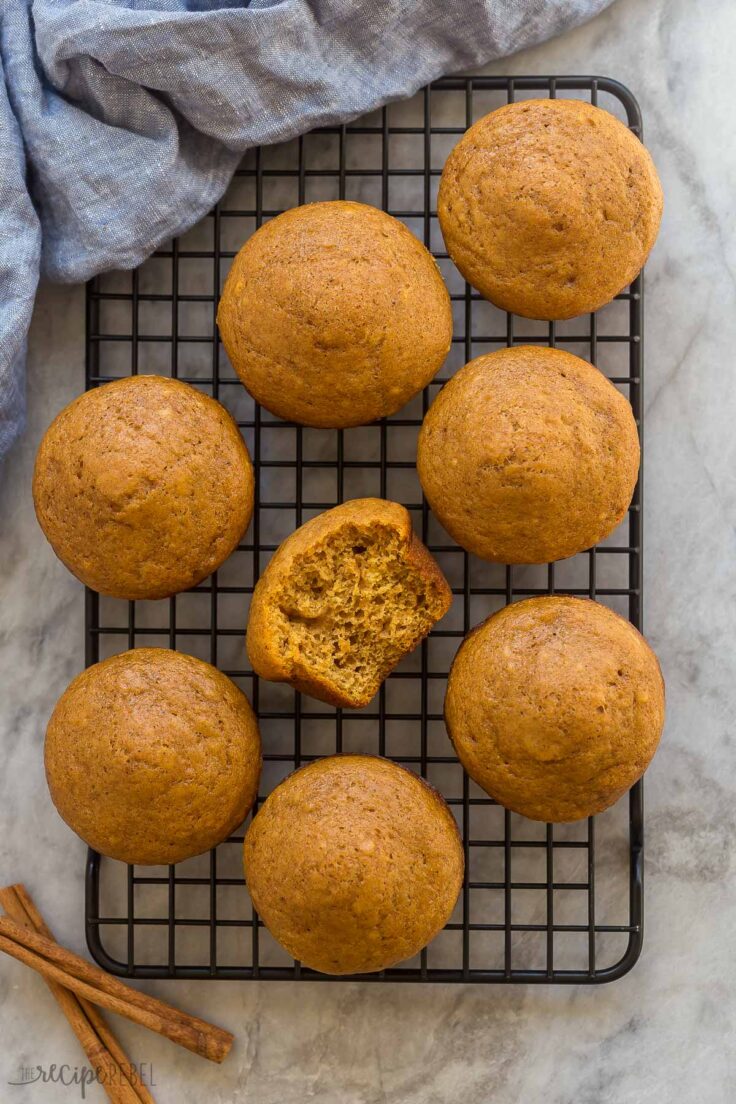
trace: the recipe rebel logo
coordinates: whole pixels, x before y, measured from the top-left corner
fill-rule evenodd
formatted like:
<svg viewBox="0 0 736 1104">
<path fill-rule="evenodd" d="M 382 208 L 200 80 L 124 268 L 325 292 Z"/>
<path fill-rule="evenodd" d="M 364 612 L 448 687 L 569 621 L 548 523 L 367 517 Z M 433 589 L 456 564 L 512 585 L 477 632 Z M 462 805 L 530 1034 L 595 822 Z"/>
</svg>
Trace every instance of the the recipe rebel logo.
<svg viewBox="0 0 736 1104">
<path fill-rule="evenodd" d="M 19 1087 L 36 1084 L 78 1089 L 81 1100 L 87 1100 L 87 1088 L 92 1085 L 110 1086 L 117 1080 L 118 1084 L 127 1081 L 134 1088 L 139 1085 L 151 1088 L 156 1085 L 152 1063 L 131 1064 L 113 1071 L 100 1069 L 96 1070 L 89 1066 L 72 1066 L 68 1064 L 26 1065 L 19 1067 L 15 1076 L 7 1080 L 8 1085 Z"/>
</svg>

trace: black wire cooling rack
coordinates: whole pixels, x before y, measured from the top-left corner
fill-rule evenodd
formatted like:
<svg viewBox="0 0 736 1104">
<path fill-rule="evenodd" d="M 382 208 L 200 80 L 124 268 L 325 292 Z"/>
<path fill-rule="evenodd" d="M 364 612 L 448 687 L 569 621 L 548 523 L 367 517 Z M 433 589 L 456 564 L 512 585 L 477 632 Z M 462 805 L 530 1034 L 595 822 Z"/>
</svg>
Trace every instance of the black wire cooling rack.
<svg viewBox="0 0 736 1104">
<path fill-rule="evenodd" d="M 416 435 L 424 413 L 441 384 L 471 357 L 506 345 L 529 343 L 564 347 L 598 365 L 629 398 L 641 426 L 642 306 L 640 279 L 598 313 L 558 324 L 533 322 L 498 311 L 463 283 L 444 251 L 436 216 L 436 189 L 446 155 L 470 123 L 505 102 L 533 96 L 582 98 L 605 107 L 641 135 L 640 113 L 631 93 L 614 80 L 591 77 L 445 78 L 406 102 L 389 106 L 348 125 L 327 127 L 286 144 L 248 152 L 224 200 L 196 228 L 159 251 L 136 271 L 99 276 L 88 287 L 86 387 L 138 371 L 176 376 L 215 396 L 232 411 L 247 441 L 257 474 L 256 507 L 250 529 L 239 548 L 215 575 L 190 592 L 162 602 L 121 602 L 86 592 L 86 663 L 141 644 L 177 648 L 214 663 L 245 690 L 259 715 L 265 751 L 261 801 L 280 779 L 303 763 L 332 752 L 357 751 L 384 754 L 425 776 L 443 792 L 457 818 L 464 842 L 467 877 L 447 928 L 416 958 L 365 980 L 475 982 L 602 982 L 623 976 L 637 960 L 642 940 L 642 789 L 639 783 L 611 811 L 578 824 L 549 826 L 525 820 L 500 808 L 466 777 L 453 753 L 441 718 L 445 679 L 462 636 L 492 611 L 527 595 L 557 592 L 589 596 L 610 605 L 641 627 L 641 488 L 637 489 L 628 517 L 607 542 L 579 556 L 540 568 L 483 564 L 449 541 L 422 498 L 414 467 Z M 295 204 L 338 197 L 374 203 L 403 220 L 433 250 L 451 292 L 456 323 L 452 351 L 437 380 L 395 416 L 373 426 L 341 431 L 315 430 L 283 423 L 255 405 L 238 381 L 218 341 L 214 317 L 223 280 L 238 247 L 264 220 Z M 404 502 L 453 587 L 454 605 L 438 629 L 393 673 L 369 708 L 357 712 L 335 709 L 253 676 L 244 650 L 244 631 L 252 587 L 276 545 L 303 521 L 347 498 L 373 494 Z M 87 940 L 94 958 L 110 972 L 131 977 L 331 980 L 290 960 L 253 913 L 242 877 L 242 831 L 206 855 L 169 868 L 129 867 L 89 852 L 86 889 Z"/>
</svg>

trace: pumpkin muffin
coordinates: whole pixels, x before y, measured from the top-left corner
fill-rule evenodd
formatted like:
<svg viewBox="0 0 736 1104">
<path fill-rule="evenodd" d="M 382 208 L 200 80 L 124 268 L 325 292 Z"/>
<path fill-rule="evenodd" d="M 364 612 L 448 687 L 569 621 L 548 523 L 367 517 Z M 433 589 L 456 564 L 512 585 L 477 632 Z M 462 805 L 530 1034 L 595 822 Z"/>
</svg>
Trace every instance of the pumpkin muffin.
<svg viewBox="0 0 736 1104">
<path fill-rule="evenodd" d="M 46 774 L 51 796 L 61 817 L 89 846 L 107 856 L 132 864 L 151 865 L 175 863 L 211 849 L 243 822 L 256 797 L 261 765 L 260 737 L 256 718 L 244 694 L 216 668 L 193 657 L 164 649 L 140 648 L 114 656 L 91 667 L 75 678 L 57 703 L 47 728 L 45 748 Z"/>
<path fill-rule="evenodd" d="M 610 113 L 575 99 L 524 100 L 498 109 L 476 122 L 453 149 L 444 167 L 438 195 L 438 216 L 448 252 L 465 279 L 498 307 L 519 315 L 540 319 L 566 319 L 597 309 L 610 301 L 638 275 L 657 237 L 663 206 L 662 189 L 652 159 L 640 140 Z"/>
<path fill-rule="evenodd" d="M 628 400 L 592 365 L 566 352 L 545 347 L 519 346 L 480 356 L 463 367 L 442 389 L 427 413 L 419 436 L 417 469 L 424 492 L 439 521 L 461 546 L 486 560 L 505 563 L 542 563 L 564 558 L 591 547 L 614 530 L 629 508 L 638 475 L 640 452 L 636 423 Z"/>
<path fill-rule="evenodd" d="M 223 406 L 185 383 L 158 376 L 133 376 L 93 389 L 74 400 L 53 420 L 38 449 L 33 480 L 33 494 L 38 521 L 57 555 L 76 577 L 97 592 L 125 599 L 159 599 L 189 588 L 213 572 L 236 547 L 249 523 L 253 509 L 254 479 L 249 454 L 235 423 Z"/>
<path fill-rule="evenodd" d="M 274 938 L 296 959 L 312 969 L 333 975 L 376 972 L 411 957 L 427 944 L 448 921 L 462 885 L 464 865 L 463 850 L 455 820 L 440 794 L 416 775 L 386 759 L 361 755 L 341 755 L 318 760 L 292 774 L 270 794 L 247 831 L 244 849 L 245 878 L 256 909 Z"/>
<path fill-rule="evenodd" d="M 218 324 L 225 349 L 244 386 L 259 403 L 283 419 L 317 427 L 345 427 L 366 424 L 396 412 L 429 383 L 442 364 L 450 348 L 452 325 L 450 299 L 432 255 L 401 222 L 373 206 L 334 200 L 293 208 L 262 226 L 241 248 L 227 277 L 218 311 Z"/>
<path fill-rule="evenodd" d="M 641 777 L 656 751 L 664 723 L 664 685 L 657 658 L 637 629 L 610 609 L 591 600 L 547 595 L 507 606 L 470 633 L 460 648 L 450 672 L 445 703 L 446 724 L 457 753 L 467 773 L 500 804 L 531 819 L 553 822 L 573 821 L 598 813 L 610 806 Z"/>
<path fill-rule="evenodd" d="M 335 705 L 361 708 L 370 702 L 389 673 L 404 655 L 410 652 L 448 610 L 453 596 L 435 560 L 414 534 L 408 511 L 401 504 L 368 497 L 349 501 L 308 521 L 282 543 L 256 585 L 251 605 L 246 640 L 248 654 L 256 674 L 271 681 L 286 681 L 298 690 Z"/>
</svg>

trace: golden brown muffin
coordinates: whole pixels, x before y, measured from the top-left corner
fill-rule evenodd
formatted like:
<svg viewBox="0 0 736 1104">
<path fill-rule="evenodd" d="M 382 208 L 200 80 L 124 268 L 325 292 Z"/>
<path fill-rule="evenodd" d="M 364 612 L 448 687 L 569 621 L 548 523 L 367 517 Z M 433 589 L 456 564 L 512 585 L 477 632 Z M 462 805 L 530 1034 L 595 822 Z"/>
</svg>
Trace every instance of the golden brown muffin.
<svg viewBox="0 0 736 1104">
<path fill-rule="evenodd" d="M 55 553 L 77 578 L 100 593 L 128 599 L 159 599 L 196 585 L 218 567 L 235 548 L 247 527 L 253 510 L 254 478 L 248 451 L 230 414 L 218 403 L 185 383 L 158 376 L 134 376 L 104 385 L 75 399 L 54 419 L 39 447 L 34 471 L 33 494 L 38 520 Z"/>
<path fill-rule="evenodd" d="M 578 100 L 525 100 L 498 109 L 475 123 L 452 150 L 441 177 L 437 212 L 449 254 L 464 277 L 495 305 L 521 316 L 543 319 L 565 319 L 600 308 L 634 280 L 645 262 L 658 233 L 663 204 L 662 189 L 651 157 L 637 137 L 610 113 Z"/>
<path fill-rule="evenodd" d="M 217 314 L 221 337 L 234 369 L 256 401 L 281 418 L 317 427 L 347 427 L 368 423 L 396 412 L 428 384 L 442 364 L 450 348 L 452 325 L 450 299 L 432 255 L 401 222 L 376 208 L 355 202 L 333 201 L 297 206 L 265 224 L 241 247 L 227 278 Z"/>
<path fill-rule="evenodd" d="M 460 545 L 484 559 L 504 563 L 542 563 L 567 557 L 590 547 L 614 530 L 628 510 L 637 479 L 640 454 L 636 423 L 628 400 L 592 365 L 564 351 L 542 347 L 520 346 L 481 356 L 465 365 L 443 388 L 428 411 L 419 435 L 417 469 L 424 492 L 440 522 Z"/>
<path fill-rule="evenodd" d="M 361 708 L 370 702 L 389 673 L 404 655 L 410 652 L 448 610 L 453 596 L 435 560 L 414 534 L 408 511 L 398 503 L 369 498 L 349 501 L 311 519 L 282 543 L 258 582 L 252 600 L 247 631 L 247 651 L 255 672 L 268 680 L 288 682 L 298 690 L 335 705 Z"/>
<path fill-rule="evenodd" d="M 547 595 L 507 606 L 470 633 L 458 652 L 450 673 L 445 704 L 446 724 L 457 754 L 469 775 L 500 804 L 529 818 L 550 822 L 575 821 L 607 809 L 641 777 L 657 749 L 664 722 L 664 685 L 657 658 L 636 628 L 606 607 L 587 599 Z"/>
<path fill-rule="evenodd" d="M 462 885 L 464 865 L 463 850 L 455 820 L 440 794 L 416 775 L 384 758 L 360 755 L 341 755 L 318 760 L 292 774 L 271 793 L 248 829 L 244 846 L 245 877 L 255 908 L 276 940 L 300 963 L 330 975 L 379 971 L 418 953 L 448 921 Z"/>
<path fill-rule="evenodd" d="M 93 849 L 126 863 L 148 865 L 175 863 L 213 848 L 241 824 L 256 798 L 261 765 L 261 748 L 257 720 L 244 694 L 213 666 L 185 654 L 158 648 L 139 648 L 114 656 L 91 667 L 75 678 L 57 703 L 47 728 L 45 750 L 46 774 L 51 796 L 61 817 Z"/>
</svg>

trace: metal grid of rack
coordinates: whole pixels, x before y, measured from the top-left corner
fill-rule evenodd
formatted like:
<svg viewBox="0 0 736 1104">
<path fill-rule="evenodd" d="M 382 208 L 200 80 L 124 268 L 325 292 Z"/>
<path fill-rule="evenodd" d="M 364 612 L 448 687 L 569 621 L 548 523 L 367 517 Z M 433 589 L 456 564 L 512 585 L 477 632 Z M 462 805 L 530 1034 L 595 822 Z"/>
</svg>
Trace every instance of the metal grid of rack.
<svg viewBox="0 0 736 1104">
<path fill-rule="evenodd" d="M 415 476 L 414 447 L 423 415 L 441 384 L 472 356 L 511 344 L 559 345 L 593 362 L 628 396 L 641 426 L 642 315 L 641 278 L 598 313 L 562 323 L 538 323 L 499 312 L 463 282 L 445 252 L 436 218 L 436 191 L 444 159 L 469 124 L 495 107 L 518 98 L 564 96 L 589 100 L 611 111 L 641 135 L 639 108 L 628 90 L 607 77 L 446 77 L 414 97 L 350 124 L 323 128 L 283 145 L 248 152 L 224 200 L 192 231 L 161 249 L 136 271 L 98 276 L 88 287 L 86 387 L 138 371 L 176 376 L 215 396 L 232 411 L 247 441 L 257 474 L 256 509 L 245 540 L 217 573 L 193 590 L 163 602 L 121 602 L 86 592 L 86 664 L 137 645 L 158 645 L 192 653 L 217 665 L 247 693 L 259 716 L 265 750 L 260 800 L 291 770 L 326 753 L 356 751 L 384 754 L 422 774 L 441 790 L 457 817 L 465 847 L 466 875 L 461 897 L 446 929 L 416 958 L 365 980 L 479 982 L 601 982 L 622 976 L 639 957 L 642 929 L 642 784 L 610 811 L 575 825 L 540 825 L 504 811 L 468 780 L 453 753 L 441 717 L 445 682 L 453 655 L 467 630 L 503 604 L 531 595 L 556 592 L 589 596 L 610 605 L 641 628 L 641 491 L 638 487 L 627 518 L 607 542 L 577 557 L 542 567 L 506 567 L 480 562 L 452 543 L 432 517 Z M 332 198 L 358 199 L 381 207 L 402 220 L 433 250 L 451 292 L 456 330 L 447 364 L 424 393 L 381 424 L 344 431 L 313 430 L 281 422 L 252 402 L 232 370 L 218 340 L 214 316 L 223 280 L 238 247 L 262 222 L 294 204 Z M 369 493 L 402 501 L 413 514 L 416 529 L 439 561 L 455 593 L 452 610 L 417 651 L 399 666 L 367 709 L 357 712 L 335 709 L 254 677 L 244 651 L 244 628 L 254 583 L 277 544 L 307 518 L 344 500 Z M 87 868 L 86 933 L 93 957 L 111 972 L 132 977 L 332 980 L 288 959 L 253 913 L 242 876 L 242 831 L 205 856 L 168 868 L 127 867 L 90 852 Z"/>
</svg>

